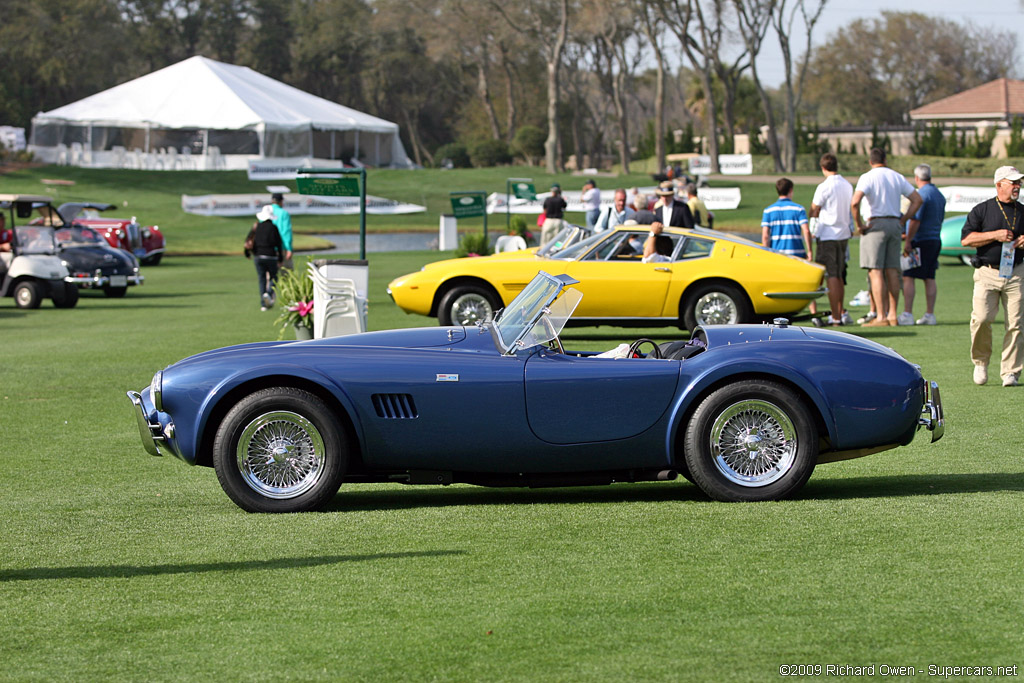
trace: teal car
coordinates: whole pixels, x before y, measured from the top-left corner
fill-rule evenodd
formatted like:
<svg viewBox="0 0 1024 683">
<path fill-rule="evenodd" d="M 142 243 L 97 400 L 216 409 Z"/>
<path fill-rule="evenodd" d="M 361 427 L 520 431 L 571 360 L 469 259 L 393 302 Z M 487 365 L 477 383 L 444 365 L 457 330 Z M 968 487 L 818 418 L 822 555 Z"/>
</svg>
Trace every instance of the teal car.
<svg viewBox="0 0 1024 683">
<path fill-rule="evenodd" d="M 965 247 L 961 245 L 961 238 L 962 230 L 966 220 L 966 213 L 946 218 L 943 222 L 941 230 L 941 246 L 940 255 L 957 257 L 966 265 L 970 265 L 969 257 L 977 252 L 974 248 Z"/>
</svg>

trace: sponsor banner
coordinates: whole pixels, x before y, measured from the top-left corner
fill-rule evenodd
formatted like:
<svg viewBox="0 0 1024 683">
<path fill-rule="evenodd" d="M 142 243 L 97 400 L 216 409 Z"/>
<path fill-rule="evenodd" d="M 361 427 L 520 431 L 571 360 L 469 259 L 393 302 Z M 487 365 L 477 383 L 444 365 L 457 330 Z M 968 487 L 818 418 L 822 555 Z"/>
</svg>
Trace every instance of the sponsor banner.
<svg viewBox="0 0 1024 683">
<path fill-rule="evenodd" d="M 717 188 L 703 187 L 698 189 L 698 196 L 711 211 L 737 209 L 742 198 L 740 188 Z M 513 197 L 507 212 L 538 215 L 542 212 L 544 200 L 551 196 L 550 192 L 537 195 L 534 201 Z M 487 210 L 489 214 L 506 213 L 506 205 L 510 201 L 505 193 L 493 193 L 488 197 Z M 577 212 L 582 213 L 586 210 L 581 201 L 581 191 L 563 191 L 562 196 L 567 204 L 566 212 Z M 606 189 L 601 192 L 601 209 L 614 205 L 614 189 Z M 655 186 L 639 188 L 639 192 L 655 200 Z"/>
<path fill-rule="evenodd" d="M 181 203 L 183 211 L 191 214 L 211 216 L 255 216 L 261 207 L 269 202 L 268 194 L 239 194 L 237 195 L 210 195 L 196 196 L 182 195 Z M 293 215 L 314 214 L 324 215 L 359 213 L 359 197 L 353 197 L 301 195 L 293 193 L 284 194 L 284 208 Z M 425 212 L 426 207 L 368 195 L 366 199 L 366 209 L 368 214 L 405 214 Z"/>
<path fill-rule="evenodd" d="M 947 213 L 970 212 L 974 206 L 995 196 L 996 192 L 994 184 L 987 186 L 946 186 L 938 188 L 947 201 L 945 209 Z"/>
<path fill-rule="evenodd" d="M 304 157 L 299 158 L 269 158 L 249 160 L 247 170 L 249 180 L 257 181 L 280 180 L 290 180 L 295 179 L 297 174 L 314 168 L 329 169 L 335 169 L 348 166 L 340 161 L 333 164 L 314 165 L 312 158 Z"/>
<path fill-rule="evenodd" d="M 454 196 L 450 198 L 453 214 L 457 219 L 462 218 L 481 217 L 485 215 L 485 197 L 481 194 L 472 194 L 474 195 Z"/>
<path fill-rule="evenodd" d="M 752 154 L 723 154 L 718 156 L 720 173 L 727 175 L 749 175 L 753 173 Z M 709 175 L 711 171 L 711 158 L 707 155 L 700 155 L 695 157 L 691 157 L 688 162 L 690 175 Z"/>
</svg>

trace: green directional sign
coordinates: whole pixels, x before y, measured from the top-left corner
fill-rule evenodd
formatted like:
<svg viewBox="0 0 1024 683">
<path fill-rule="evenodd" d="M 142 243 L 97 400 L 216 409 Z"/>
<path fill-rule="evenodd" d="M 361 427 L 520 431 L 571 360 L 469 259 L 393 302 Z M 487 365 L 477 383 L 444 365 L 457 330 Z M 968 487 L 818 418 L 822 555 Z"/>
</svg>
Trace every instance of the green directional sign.
<svg viewBox="0 0 1024 683">
<path fill-rule="evenodd" d="M 475 195 L 455 196 L 451 197 L 451 203 L 454 216 L 458 219 L 485 216 L 485 197 L 481 194 Z"/>
<path fill-rule="evenodd" d="M 359 183 L 357 178 L 350 177 L 342 178 L 318 177 L 298 177 L 296 181 L 299 194 L 306 195 L 337 196 L 347 196 L 356 197 L 360 196 Z"/>
<path fill-rule="evenodd" d="M 514 196 L 519 199 L 534 200 L 536 199 L 536 193 L 534 184 L 531 182 L 513 182 L 512 187 Z"/>
</svg>

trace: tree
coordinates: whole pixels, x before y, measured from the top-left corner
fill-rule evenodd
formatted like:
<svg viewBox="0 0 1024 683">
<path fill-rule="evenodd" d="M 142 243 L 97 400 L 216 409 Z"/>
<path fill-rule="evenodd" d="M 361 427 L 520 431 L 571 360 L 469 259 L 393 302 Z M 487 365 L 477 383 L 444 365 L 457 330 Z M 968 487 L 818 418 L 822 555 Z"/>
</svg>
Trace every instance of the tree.
<svg viewBox="0 0 1024 683">
<path fill-rule="evenodd" d="M 568 0 L 523 0 L 515 5 L 515 15 L 510 14 L 505 3 L 493 0 L 490 6 L 501 14 L 513 29 L 524 33 L 542 48 L 547 69 L 547 113 L 548 135 L 545 144 L 545 161 L 547 173 L 555 174 L 558 170 L 556 164 L 558 145 L 558 112 L 559 90 L 558 75 L 567 38 L 570 9 Z"/>
<path fill-rule="evenodd" d="M 666 67 L 663 55 L 662 33 L 658 28 L 657 0 L 640 0 L 635 12 L 639 17 L 642 30 L 653 50 L 656 64 L 655 75 L 654 114 L 654 155 L 656 159 L 656 167 L 660 172 L 666 165 L 664 136 L 665 130 L 664 110 L 665 106 L 665 75 Z"/>
<path fill-rule="evenodd" d="M 739 22 L 740 31 L 751 58 L 751 76 L 761 101 L 767 127 L 766 146 L 773 159 L 775 171 L 780 172 L 784 171 L 777 135 L 773 107 L 766 90 L 760 79 L 757 68 L 756 55 L 760 53 L 774 7 L 775 0 L 733 0 Z"/>
<path fill-rule="evenodd" d="M 784 170 L 795 171 L 798 145 L 797 136 L 797 112 L 803 92 L 803 87 L 811 51 L 811 43 L 813 30 L 827 3 L 827 0 L 794 0 L 787 6 L 790 0 L 776 0 L 772 15 L 772 24 L 778 38 L 784 61 L 785 75 L 784 87 L 786 127 L 785 141 Z M 805 47 L 803 55 L 796 63 L 796 72 L 794 75 L 794 61 L 791 42 L 795 26 L 795 20 L 798 14 L 801 18 L 804 31 Z"/>
<path fill-rule="evenodd" d="M 919 13 L 886 11 L 880 18 L 856 20 L 842 30 L 829 35 L 822 46 L 814 49 L 808 65 L 805 101 L 820 122 L 834 124 L 895 124 L 903 122 L 908 111 L 927 103 L 1007 75 L 1018 61 L 1017 38 L 1012 32 L 984 29 Z"/>
</svg>

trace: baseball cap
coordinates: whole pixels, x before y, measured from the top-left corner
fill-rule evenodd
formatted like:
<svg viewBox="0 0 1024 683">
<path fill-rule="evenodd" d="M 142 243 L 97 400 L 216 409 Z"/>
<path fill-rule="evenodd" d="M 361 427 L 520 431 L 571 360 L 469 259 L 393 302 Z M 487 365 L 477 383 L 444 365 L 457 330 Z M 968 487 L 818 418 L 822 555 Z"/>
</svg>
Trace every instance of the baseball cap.
<svg viewBox="0 0 1024 683">
<path fill-rule="evenodd" d="M 1015 182 L 1024 178 L 1024 174 L 1018 171 L 1018 169 L 1012 166 L 1001 166 L 995 171 L 994 178 L 994 182 L 997 183 L 1002 180 L 1008 180 L 1012 182 Z"/>
</svg>

